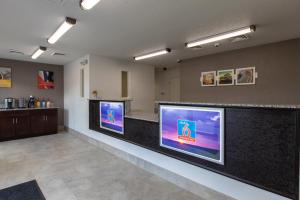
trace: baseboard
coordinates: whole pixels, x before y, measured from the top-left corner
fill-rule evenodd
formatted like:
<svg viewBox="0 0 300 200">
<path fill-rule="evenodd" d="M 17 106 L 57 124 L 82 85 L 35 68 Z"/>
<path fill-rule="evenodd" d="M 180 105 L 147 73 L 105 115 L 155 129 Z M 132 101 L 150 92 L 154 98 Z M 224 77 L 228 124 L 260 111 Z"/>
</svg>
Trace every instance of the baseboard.
<svg viewBox="0 0 300 200">
<path fill-rule="evenodd" d="M 159 166 L 153 164 L 140 158 L 106 144 L 93 138 L 69 128 L 65 128 L 67 132 L 76 136 L 81 139 L 86 141 L 108 152 L 113 154 L 118 157 L 131 163 L 143 169 L 164 179 L 190 192 L 200 197 L 205 199 L 222 200 L 232 200 L 234 199 L 223 194 L 213 190 L 205 186 L 199 184 L 191 180 L 174 173 L 166 169 Z"/>
</svg>

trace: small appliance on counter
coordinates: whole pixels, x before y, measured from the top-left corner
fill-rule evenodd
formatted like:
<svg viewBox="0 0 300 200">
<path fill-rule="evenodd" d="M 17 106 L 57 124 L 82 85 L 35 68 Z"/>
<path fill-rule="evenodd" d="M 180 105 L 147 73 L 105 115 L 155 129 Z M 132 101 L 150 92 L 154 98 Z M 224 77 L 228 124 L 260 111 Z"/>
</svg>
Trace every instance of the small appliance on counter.
<svg viewBox="0 0 300 200">
<path fill-rule="evenodd" d="M 26 104 L 25 98 L 19 98 L 18 101 L 18 108 L 26 108 L 27 107 Z"/>
<path fill-rule="evenodd" d="M 35 108 L 35 98 L 32 96 L 31 95 L 28 101 L 28 108 Z"/>
<path fill-rule="evenodd" d="M 14 109 L 15 107 L 15 99 L 13 98 L 5 98 L 4 102 L 5 100 L 5 103 L 4 108 L 7 109 Z"/>
</svg>

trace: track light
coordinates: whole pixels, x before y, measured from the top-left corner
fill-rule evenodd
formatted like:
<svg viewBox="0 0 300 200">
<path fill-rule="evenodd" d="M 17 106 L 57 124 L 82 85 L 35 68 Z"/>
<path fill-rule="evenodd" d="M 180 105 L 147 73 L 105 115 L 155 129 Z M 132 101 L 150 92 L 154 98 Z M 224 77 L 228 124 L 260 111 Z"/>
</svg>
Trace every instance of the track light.
<svg viewBox="0 0 300 200">
<path fill-rule="evenodd" d="M 166 54 L 171 52 L 171 49 L 167 49 L 169 48 L 162 50 L 150 53 L 145 55 L 134 57 L 134 61 L 135 59 L 136 61 L 145 59 L 157 56 Z"/>
<path fill-rule="evenodd" d="M 232 31 L 225 33 L 219 34 L 215 36 L 210 37 L 200 40 L 188 43 L 186 43 L 186 47 L 188 48 L 192 48 L 194 47 L 203 45 L 215 42 L 222 40 L 231 38 L 246 34 L 248 34 L 255 31 L 256 29 L 257 28 L 253 25 L 248 27 L 247 27 Z"/>
<path fill-rule="evenodd" d="M 81 0 L 80 3 L 81 8 L 85 10 L 89 10 L 93 8 L 94 6 L 100 2 L 100 0 Z"/>
<path fill-rule="evenodd" d="M 60 26 L 52 35 L 48 40 L 49 43 L 52 44 L 53 44 L 58 41 L 60 37 L 61 37 L 71 28 L 76 24 L 76 19 L 71 18 L 67 17 L 66 18 L 65 20 Z"/>
<path fill-rule="evenodd" d="M 48 49 L 45 47 L 41 47 L 43 46 L 39 47 L 39 49 L 35 51 L 33 55 L 32 54 L 32 59 L 36 59 Z"/>
</svg>

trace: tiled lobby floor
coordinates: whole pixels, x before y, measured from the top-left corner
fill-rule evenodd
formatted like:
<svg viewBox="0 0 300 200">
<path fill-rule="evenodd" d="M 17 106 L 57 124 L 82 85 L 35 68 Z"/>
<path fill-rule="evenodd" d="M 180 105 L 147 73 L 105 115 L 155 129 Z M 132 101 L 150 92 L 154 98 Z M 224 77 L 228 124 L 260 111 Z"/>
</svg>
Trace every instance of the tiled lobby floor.
<svg viewBox="0 0 300 200">
<path fill-rule="evenodd" d="M 203 199 L 170 183 L 127 162 L 118 158 L 111 154 L 70 134 L 60 134 L 48 136 L 0 143 L 0 189 L 34 179 L 36 179 L 47 200 L 172 200 L 201 200 Z"/>
</svg>

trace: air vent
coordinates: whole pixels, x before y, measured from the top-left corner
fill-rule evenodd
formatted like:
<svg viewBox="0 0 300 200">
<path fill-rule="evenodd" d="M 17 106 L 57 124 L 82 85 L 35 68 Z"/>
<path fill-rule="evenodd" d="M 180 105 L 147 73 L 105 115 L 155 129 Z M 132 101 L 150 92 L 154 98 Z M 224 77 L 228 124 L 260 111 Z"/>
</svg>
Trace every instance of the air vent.
<svg viewBox="0 0 300 200">
<path fill-rule="evenodd" d="M 67 54 L 63 53 L 54 52 L 50 55 L 55 56 L 65 56 Z"/>
<path fill-rule="evenodd" d="M 50 2 L 60 6 L 64 6 L 68 4 L 78 5 L 78 2 L 80 1 L 76 0 L 47 0 Z"/>
<path fill-rule="evenodd" d="M 230 40 L 231 43 L 234 43 L 244 41 L 249 39 L 251 38 L 247 35 L 240 35 L 242 36 L 235 37 L 231 39 Z"/>
<path fill-rule="evenodd" d="M 198 50 L 204 48 L 201 46 L 196 46 L 191 48 L 193 50 Z"/>
<path fill-rule="evenodd" d="M 20 51 L 12 49 L 11 50 L 10 48 L 9 53 L 13 54 L 24 55 L 24 53 Z"/>
</svg>

